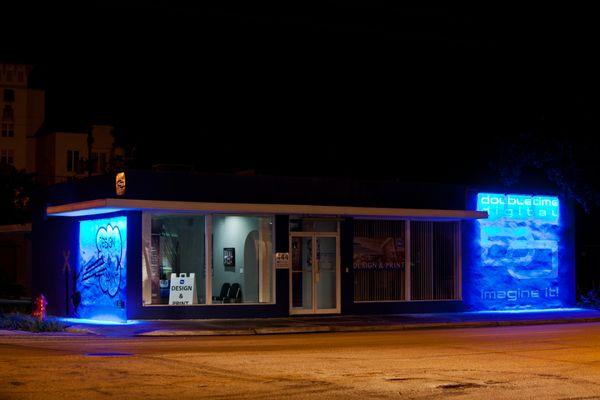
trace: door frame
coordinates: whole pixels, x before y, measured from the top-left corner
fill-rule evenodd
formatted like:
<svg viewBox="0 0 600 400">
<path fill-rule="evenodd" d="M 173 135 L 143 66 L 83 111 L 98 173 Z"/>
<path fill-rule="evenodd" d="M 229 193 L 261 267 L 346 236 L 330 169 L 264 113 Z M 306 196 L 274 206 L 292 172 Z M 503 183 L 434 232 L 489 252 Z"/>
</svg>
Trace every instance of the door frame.
<svg viewBox="0 0 600 400">
<path fill-rule="evenodd" d="M 289 269 L 289 315 L 304 315 L 327 314 L 341 314 L 341 278 L 340 274 L 341 270 L 340 264 L 340 236 L 338 227 L 338 232 L 290 232 L 289 237 L 289 241 L 290 257 L 292 250 L 292 237 L 308 237 L 312 238 L 312 242 L 313 249 L 315 249 L 317 237 L 331 237 L 336 239 L 336 288 L 336 308 L 322 309 L 317 309 L 317 295 L 315 277 L 316 271 L 314 267 L 316 263 L 316 251 L 314 251 L 312 256 L 313 268 L 311 268 L 312 281 L 312 310 L 307 309 L 293 308 L 292 303 L 293 288 L 292 285 L 293 267 L 290 262 Z"/>
</svg>

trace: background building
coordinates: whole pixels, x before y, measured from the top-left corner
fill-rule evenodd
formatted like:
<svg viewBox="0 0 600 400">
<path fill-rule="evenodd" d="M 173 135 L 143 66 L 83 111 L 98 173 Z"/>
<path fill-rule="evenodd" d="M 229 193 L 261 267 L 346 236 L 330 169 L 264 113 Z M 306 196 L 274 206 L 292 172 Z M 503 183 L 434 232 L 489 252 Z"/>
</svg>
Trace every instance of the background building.
<svg viewBox="0 0 600 400">
<path fill-rule="evenodd" d="M 1 92 L 0 103 L 0 162 L 14 166 L 17 170 L 25 170 L 31 173 L 35 172 L 35 135 L 44 122 L 44 91 L 30 88 L 28 84 L 28 79 L 32 66 L 22 64 L 0 64 L 0 88 Z"/>
<path fill-rule="evenodd" d="M 89 135 L 84 132 L 50 131 L 40 131 L 36 137 L 36 175 L 38 182 L 44 185 L 52 184 L 89 175 L 89 167 L 88 163 L 89 153 L 88 143 Z M 115 158 L 114 139 L 112 135 L 112 126 L 106 125 L 93 125 L 91 130 L 93 141 L 91 145 L 91 175 L 103 174 L 113 169 Z"/>
<path fill-rule="evenodd" d="M 105 173 L 114 168 L 116 160 L 122 152 L 116 149 L 111 125 L 94 125 L 68 130 L 49 124 L 45 120 L 45 91 L 31 88 L 28 83 L 32 65 L 0 63 L 0 88 L 2 97 L 0 99 L 1 119 L 0 130 L 0 163 L 14 166 L 18 170 L 24 170 L 35 175 L 37 182 L 44 185 L 52 184 L 87 175 L 89 166 L 88 162 L 90 150 L 88 142 L 89 130 L 93 138 L 91 145 L 91 169 L 92 175 Z"/>
<path fill-rule="evenodd" d="M 116 147 L 113 135 L 113 127 L 109 125 L 95 125 L 64 129 L 61 124 L 71 125 L 70 121 L 56 121 L 49 123 L 46 119 L 44 90 L 30 87 L 30 76 L 33 69 L 33 65 L 13 63 L 0 63 L 0 167 L 13 166 L 17 171 L 32 174 L 35 184 L 45 186 L 90 175 L 98 175 L 113 171 L 122 152 Z M 31 250 L 30 235 L 31 225 L 25 221 L 18 221 L 9 225 L 0 225 L 0 283 L 3 289 L 0 293 L 0 299 L 8 297 L 17 297 L 29 294 L 31 285 Z M 7 174 L 11 174 L 10 169 L 3 169 Z"/>
</svg>

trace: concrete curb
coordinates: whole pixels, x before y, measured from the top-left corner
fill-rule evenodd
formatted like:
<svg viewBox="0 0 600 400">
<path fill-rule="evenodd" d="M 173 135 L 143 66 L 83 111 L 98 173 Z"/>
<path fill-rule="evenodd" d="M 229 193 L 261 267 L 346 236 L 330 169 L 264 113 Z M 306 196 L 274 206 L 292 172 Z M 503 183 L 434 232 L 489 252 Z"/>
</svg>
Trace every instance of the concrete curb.
<svg viewBox="0 0 600 400">
<path fill-rule="evenodd" d="M 252 329 L 243 329 L 227 330 L 222 330 L 157 330 L 139 333 L 133 336 L 155 336 L 159 337 L 178 336 L 237 336 L 254 335 L 257 333 Z"/>
<path fill-rule="evenodd" d="M 444 322 L 389 325 L 354 325 L 346 326 L 326 325 L 287 327 L 270 327 L 241 329 L 229 330 L 225 329 L 201 330 L 157 330 L 139 333 L 133 336 L 173 337 L 171 336 L 235 336 L 313 333 L 350 332 L 385 331 L 397 331 L 420 330 L 445 329 L 478 328 L 508 326 L 516 326 L 585 323 L 600 322 L 600 317 L 568 318 L 541 320 L 488 321 Z"/>
</svg>

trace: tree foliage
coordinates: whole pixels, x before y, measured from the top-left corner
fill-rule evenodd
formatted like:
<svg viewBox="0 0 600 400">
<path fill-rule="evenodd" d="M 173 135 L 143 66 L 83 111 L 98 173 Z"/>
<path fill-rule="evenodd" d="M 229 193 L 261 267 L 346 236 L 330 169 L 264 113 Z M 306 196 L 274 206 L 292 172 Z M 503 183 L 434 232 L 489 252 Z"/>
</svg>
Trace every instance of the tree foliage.
<svg viewBox="0 0 600 400">
<path fill-rule="evenodd" d="M 599 182 L 600 158 L 596 153 L 596 147 L 593 138 L 582 135 L 578 136 L 561 131 L 550 130 L 542 126 L 535 129 L 514 135 L 508 135 L 498 138 L 495 148 L 497 152 L 490 162 L 490 166 L 497 174 L 502 184 L 507 187 L 514 186 L 533 174 L 543 177 L 569 198 L 573 199 L 588 214 L 600 205 L 600 187 Z"/>
<path fill-rule="evenodd" d="M 35 187 L 33 176 L 22 171 L 18 171 L 13 166 L 1 164 L 0 167 L 0 224 L 21 224 L 31 221 L 31 214 L 30 203 Z"/>
</svg>

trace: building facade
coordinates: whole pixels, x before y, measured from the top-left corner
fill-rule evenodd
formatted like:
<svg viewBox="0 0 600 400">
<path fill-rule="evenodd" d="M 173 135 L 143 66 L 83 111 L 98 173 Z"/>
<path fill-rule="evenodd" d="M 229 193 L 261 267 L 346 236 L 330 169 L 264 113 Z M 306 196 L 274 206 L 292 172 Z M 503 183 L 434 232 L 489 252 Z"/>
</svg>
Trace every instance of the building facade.
<svg viewBox="0 0 600 400">
<path fill-rule="evenodd" d="M 555 308 L 574 305 L 573 227 L 570 208 L 564 200 L 547 193 L 514 194 L 452 186 L 244 176 L 206 176 L 190 174 L 129 171 L 117 177 L 99 177 L 53 186 L 39 204 L 39 213 L 33 225 L 34 256 L 34 292 L 46 294 L 51 312 L 84 318 L 113 319 L 253 317 L 322 314 L 354 314 Z"/>
<path fill-rule="evenodd" d="M 48 185 L 84 177 L 90 174 L 88 161 L 89 155 L 88 134 L 81 132 L 48 131 L 39 133 L 36 138 L 36 174 L 39 184 Z M 115 147 L 112 133 L 113 127 L 109 125 L 92 125 L 91 130 L 93 141 L 91 145 L 91 175 L 105 174 L 114 168 L 119 152 Z"/>
<path fill-rule="evenodd" d="M 28 82 L 31 66 L 20 64 L 0 64 L 0 163 L 12 165 L 19 170 L 24 170 L 30 173 L 35 172 L 35 135 L 44 122 L 44 91 L 30 88 Z"/>
<path fill-rule="evenodd" d="M 37 182 L 43 185 L 47 185 L 87 176 L 89 167 L 88 161 L 89 157 L 88 130 L 91 130 L 93 140 L 91 144 L 91 169 L 93 175 L 103 174 L 113 169 L 123 151 L 115 146 L 111 125 L 92 125 L 88 128 L 80 130 L 66 131 L 49 127 L 45 123 L 45 94 L 43 90 L 31 88 L 28 82 L 33 66 L 24 64 L 0 63 L 0 164 L 6 164 L 35 175 Z"/>
<path fill-rule="evenodd" d="M 84 177 L 88 175 L 90 166 L 92 175 L 104 174 L 114 169 L 123 153 L 115 144 L 111 125 L 92 125 L 89 129 L 92 135 L 91 152 L 91 167 L 88 162 L 90 155 L 87 130 L 64 131 L 51 128 L 45 121 L 45 91 L 30 87 L 29 82 L 32 66 L 26 64 L 0 63 L 0 166 L 12 166 L 17 170 L 32 174 L 39 185 L 48 185 Z M 0 290 L 0 298 L 28 296 L 31 288 L 31 263 L 29 230 L 30 224 L 0 226 L 0 279 L 4 288 L 13 287 L 15 290 Z"/>
</svg>

